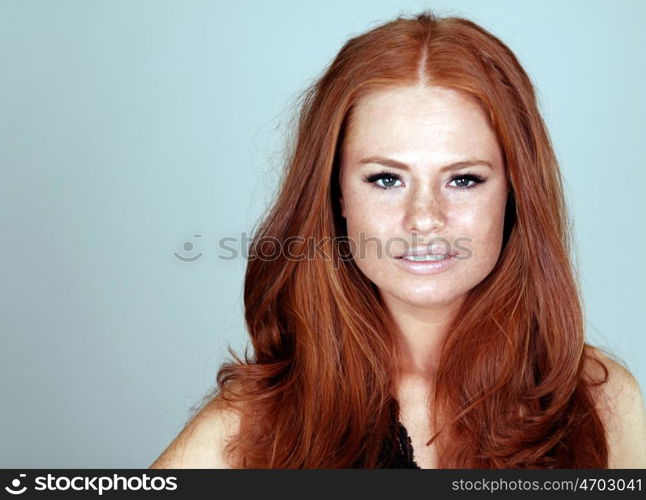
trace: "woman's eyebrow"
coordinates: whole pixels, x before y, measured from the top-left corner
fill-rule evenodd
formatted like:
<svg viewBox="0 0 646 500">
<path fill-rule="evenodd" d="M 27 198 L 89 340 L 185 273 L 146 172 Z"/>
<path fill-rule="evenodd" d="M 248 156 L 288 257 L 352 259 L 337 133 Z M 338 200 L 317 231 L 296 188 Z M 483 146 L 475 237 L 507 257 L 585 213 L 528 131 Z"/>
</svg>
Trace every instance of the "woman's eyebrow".
<svg viewBox="0 0 646 500">
<path fill-rule="evenodd" d="M 359 165 L 374 163 L 405 170 L 409 170 L 409 166 L 402 162 L 390 158 L 379 156 L 369 156 L 371 157 L 364 158 L 359 161 Z M 448 164 L 440 168 L 440 171 L 452 170 L 464 167 L 479 165 L 483 165 L 493 169 L 492 164 L 488 161 L 480 159 L 471 158 L 466 160 L 461 161 Z"/>
</svg>

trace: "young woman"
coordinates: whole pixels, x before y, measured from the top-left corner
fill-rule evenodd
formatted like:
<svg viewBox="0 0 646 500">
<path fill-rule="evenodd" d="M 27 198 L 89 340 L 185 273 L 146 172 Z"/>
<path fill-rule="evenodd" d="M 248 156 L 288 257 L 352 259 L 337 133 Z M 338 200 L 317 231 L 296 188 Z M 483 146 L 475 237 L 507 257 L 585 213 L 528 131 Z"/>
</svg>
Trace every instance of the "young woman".
<svg viewBox="0 0 646 500">
<path fill-rule="evenodd" d="M 646 467 L 646 419 L 638 382 L 625 368 L 585 342 L 580 294 L 570 259 L 570 236 L 559 168 L 527 74 L 509 48 L 483 28 L 463 18 L 438 18 L 427 11 L 412 19 L 399 18 L 348 41 L 305 98 L 294 145 L 278 197 L 253 239 L 245 281 L 245 316 L 254 352 L 219 368 L 217 391 L 151 468 L 381 468 L 639 468 Z M 281 251 L 267 250 L 269 241 L 281 243 Z"/>
</svg>

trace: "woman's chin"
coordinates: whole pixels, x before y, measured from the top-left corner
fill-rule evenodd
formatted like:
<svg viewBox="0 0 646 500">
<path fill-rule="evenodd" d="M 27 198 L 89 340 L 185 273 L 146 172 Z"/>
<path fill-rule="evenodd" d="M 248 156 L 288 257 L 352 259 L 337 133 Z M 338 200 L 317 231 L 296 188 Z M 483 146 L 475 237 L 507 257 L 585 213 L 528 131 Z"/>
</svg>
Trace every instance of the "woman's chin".
<svg viewBox="0 0 646 500">
<path fill-rule="evenodd" d="M 424 309 L 439 309 L 444 308 L 454 303 L 458 297 L 454 294 L 446 293 L 446 290 L 441 291 L 433 290 L 419 290 L 415 292 L 408 290 L 403 292 L 394 290 L 386 293 L 396 298 L 398 302 L 402 303 L 410 307 Z"/>
</svg>

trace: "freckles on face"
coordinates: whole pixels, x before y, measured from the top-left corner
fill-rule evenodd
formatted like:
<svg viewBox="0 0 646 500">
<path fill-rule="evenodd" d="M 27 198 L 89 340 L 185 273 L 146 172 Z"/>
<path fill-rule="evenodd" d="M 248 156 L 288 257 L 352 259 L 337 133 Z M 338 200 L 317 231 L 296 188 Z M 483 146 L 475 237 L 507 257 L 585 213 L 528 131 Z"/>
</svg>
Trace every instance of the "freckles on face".
<svg viewBox="0 0 646 500">
<path fill-rule="evenodd" d="M 346 139 L 341 150 L 340 203 L 342 216 L 346 219 L 348 235 L 355 243 L 354 260 L 363 273 L 376 284 L 386 298 L 424 307 L 451 302 L 461 297 L 485 278 L 492 270 L 500 255 L 503 234 L 504 212 L 508 189 L 502 151 L 483 111 L 473 99 L 461 92 L 441 87 L 396 87 L 367 94 L 355 106 Z M 398 258 L 413 246 L 424 246 L 434 243 L 458 255 L 444 271 L 427 274 L 412 273 Z"/>
</svg>

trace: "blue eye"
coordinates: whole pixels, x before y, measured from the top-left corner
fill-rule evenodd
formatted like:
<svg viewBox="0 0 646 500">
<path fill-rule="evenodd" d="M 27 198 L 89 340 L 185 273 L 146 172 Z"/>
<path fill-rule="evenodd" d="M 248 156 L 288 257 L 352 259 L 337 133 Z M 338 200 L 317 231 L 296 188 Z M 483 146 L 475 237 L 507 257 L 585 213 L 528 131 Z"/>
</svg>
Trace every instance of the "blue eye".
<svg viewBox="0 0 646 500">
<path fill-rule="evenodd" d="M 401 180 L 398 175 L 390 173 L 384 171 L 379 173 L 364 177 L 364 181 L 370 184 L 374 187 L 381 190 L 388 190 L 397 187 L 396 182 Z M 450 182 L 458 181 L 454 187 L 460 189 L 470 189 L 484 182 L 484 178 L 478 175 L 466 173 L 454 176 Z"/>
<path fill-rule="evenodd" d="M 385 172 L 381 172 L 364 178 L 364 181 L 370 183 L 374 187 L 378 189 L 385 190 L 393 188 L 395 183 L 400 180 L 399 176 Z M 381 185 L 376 182 L 383 181 Z"/>
<path fill-rule="evenodd" d="M 456 181 L 462 181 L 460 185 L 455 186 L 461 189 L 468 189 L 472 188 L 481 183 L 484 182 L 484 178 L 478 175 L 470 174 L 462 174 L 456 176 L 452 178 L 451 182 Z M 468 184 L 469 182 L 473 182 L 473 184 Z"/>
</svg>

